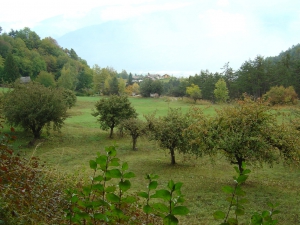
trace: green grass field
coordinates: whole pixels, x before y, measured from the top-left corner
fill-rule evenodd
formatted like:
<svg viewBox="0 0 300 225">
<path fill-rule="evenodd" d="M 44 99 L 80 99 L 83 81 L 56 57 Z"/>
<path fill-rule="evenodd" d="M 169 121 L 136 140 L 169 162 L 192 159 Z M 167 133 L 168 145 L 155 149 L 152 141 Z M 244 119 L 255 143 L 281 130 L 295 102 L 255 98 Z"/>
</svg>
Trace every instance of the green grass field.
<svg viewBox="0 0 300 225">
<path fill-rule="evenodd" d="M 118 157 L 123 161 L 128 162 L 130 170 L 137 174 L 133 181 L 132 193 L 146 189 L 146 183 L 143 176 L 147 173 L 154 173 L 160 175 L 159 184 L 164 187 L 170 179 L 184 183 L 182 190 L 186 200 L 185 204 L 190 210 L 190 215 L 180 218 L 180 224 L 220 224 L 220 221 L 215 221 L 212 215 L 215 210 L 227 211 L 228 204 L 225 200 L 226 196 L 222 191 L 222 185 L 234 185 L 232 177 L 235 173 L 231 165 L 220 155 L 212 162 L 209 157 L 195 158 L 195 156 L 176 154 L 177 165 L 170 166 L 170 156 L 166 150 L 162 149 L 154 142 L 150 142 L 145 138 L 139 139 L 137 145 L 138 151 L 131 151 L 131 139 L 127 137 L 120 138 L 115 130 L 114 140 L 108 138 L 109 132 L 100 130 L 95 117 L 91 115 L 95 103 L 100 97 L 78 97 L 77 105 L 68 111 L 70 115 L 60 133 L 51 132 L 49 136 L 45 133 L 42 139 L 35 148 L 28 148 L 27 144 L 31 139 L 30 134 L 26 134 L 17 128 L 15 134 L 18 138 L 15 148 L 27 156 L 35 155 L 60 171 L 71 173 L 79 172 L 80 175 L 88 177 L 89 171 L 89 160 L 95 158 L 97 152 L 104 152 L 104 147 L 114 144 L 118 146 Z M 241 217 L 241 221 L 249 224 L 250 215 L 255 211 L 268 210 L 268 201 L 280 203 L 279 209 L 281 213 L 275 217 L 279 220 L 279 224 L 289 225 L 294 224 L 300 224 L 300 173 L 299 168 L 288 168 L 276 163 L 272 169 L 267 166 L 260 168 L 249 168 L 253 171 L 243 187 L 250 202 L 246 206 L 247 215 Z M 168 107 L 181 107 L 183 111 L 187 111 L 193 104 L 188 103 L 184 100 L 172 98 L 149 99 L 141 98 L 129 98 L 141 118 L 146 114 L 156 111 L 157 116 L 166 115 Z M 205 104 L 198 104 L 207 115 L 214 115 L 214 108 L 220 108 L 220 106 Z M 4 128 L 4 132 L 8 132 L 8 128 Z"/>
</svg>

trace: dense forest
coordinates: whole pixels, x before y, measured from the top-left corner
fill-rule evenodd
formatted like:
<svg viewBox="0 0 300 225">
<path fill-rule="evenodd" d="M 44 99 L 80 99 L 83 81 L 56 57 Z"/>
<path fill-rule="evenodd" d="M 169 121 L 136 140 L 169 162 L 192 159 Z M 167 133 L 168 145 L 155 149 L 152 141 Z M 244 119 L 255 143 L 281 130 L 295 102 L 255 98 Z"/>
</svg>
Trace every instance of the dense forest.
<svg viewBox="0 0 300 225">
<path fill-rule="evenodd" d="M 163 80 L 154 80 L 146 79 L 134 85 L 133 78 L 135 76 L 145 77 L 146 76 L 128 73 L 124 70 L 118 73 L 115 69 L 109 67 L 101 68 L 96 64 L 91 68 L 84 59 L 80 58 L 73 49 L 67 49 L 59 46 L 55 39 L 48 37 L 42 39 L 33 31 L 29 28 L 25 28 L 20 30 L 12 30 L 8 33 L 4 33 L 0 34 L 0 81 L 3 86 L 13 83 L 20 77 L 28 77 L 46 86 L 53 86 L 63 87 L 75 91 L 79 95 L 104 94 L 104 95 L 115 94 L 130 94 L 134 92 L 146 97 L 152 93 L 156 93 L 170 96 L 181 97 L 186 95 L 186 88 L 193 84 L 199 86 L 203 100 L 215 101 L 214 89 L 217 82 L 222 78 L 226 83 L 230 99 L 235 99 L 241 97 L 244 92 L 257 98 L 269 91 L 271 87 L 280 86 L 286 87 L 293 86 L 297 94 L 300 95 L 300 45 L 298 44 L 274 57 L 265 57 L 259 55 L 253 59 L 248 59 L 236 70 L 230 67 L 230 63 L 225 63 L 221 73 L 213 73 L 207 70 L 202 70 L 199 74 L 191 75 L 187 78 L 181 78 L 173 77 Z"/>
</svg>

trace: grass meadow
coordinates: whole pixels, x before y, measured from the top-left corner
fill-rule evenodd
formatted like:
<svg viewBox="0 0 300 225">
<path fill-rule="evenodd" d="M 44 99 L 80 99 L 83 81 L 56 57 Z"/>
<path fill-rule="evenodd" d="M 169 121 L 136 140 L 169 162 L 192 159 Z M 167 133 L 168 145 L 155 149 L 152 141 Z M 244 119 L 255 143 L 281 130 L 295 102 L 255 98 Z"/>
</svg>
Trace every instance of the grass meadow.
<svg viewBox="0 0 300 225">
<path fill-rule="evenodd" d="M 233 167 L 221 155 L 212 160 L 207 157 L 199 158 L 189 155 L 176 154 L 177 165 L 171 166 L 168 151 L 159 148 L 157 143 L 148 141 L 145 137 L 138 139 L 137 151 L 131 150 L 131 137 L 119 137 L 116 131 L 113 139 L 108 138 L 109 133 L 100 129 L 96 119 L 91 114 L 95 104 L 99 97 L 78 97 L 76 106 L 68 111 L 69 117 L 60 133 L 51 131 L 50 135 L 44 134 L 42 139 L 33 149 L 26 146 L 32 137 L 16 127 L 16 138 L 15 149 L 28 157 L 34 155 L 47 162 L 48 166 L 54 168 L 60 172 L 71 174 L 77 173 L 79 177 L 88 178 L 90 172 L 89 167 L 89 160 L 95 158 L 97 152 L 104 152 L 104 146 L 118 145 L 118 157 L 124 162 L 128 162 L 130 170 L 137 175 L 132 181 L 132 192 L 135 193 L 146 189 L 146 182 L 143 176 L 148 173 L 154 173 L 159 175 L 160 187 L 165 187 L 170 179 L 183 183 L 182 191 L 185 196 L 185 204 L 190 210 L 190 215 L 183 217 L 179 217 L 181 224 L 220 224 L 222 221 L 215 221 L 212 215 L 214 211 L 219 210 L 226 211 L 229 204 L 224 200 L 227 196 L 222 191 L 222 185 L 234 185 L 232 177 L 235 173 Z M 262 168 L 251 168 L 252 172 L 243 187 L 250 202 L 246 206 L 246 215 L 240 217 L 240 221 L 249 224 L 251 214 L 256 211 L 268 210 L 267 202 L 280 203 L 278 209 L 282 212 L 275 216 L 282 225 L 300 224 L 300 173 L 299 168 L 285 167 L 281 164 L 275 164 L 272 169 L 266 165 Z M 141 98 L 129 98 L 141 118 L 146 114 L 156 111 L 157 116 L 166 115 L 168 107 L 181 107 L 183 111 L 187 111 L 193 104 L 182 99 L 170 98 L 149 99 Z M 215 108 L 220 108 L 221 106 L 200 102 L 197 106 L 203 108 L 205 114 L 212 116 L 215 112 Z M 4 131 L 10 133 L 7 127 Z"/>
</svg>

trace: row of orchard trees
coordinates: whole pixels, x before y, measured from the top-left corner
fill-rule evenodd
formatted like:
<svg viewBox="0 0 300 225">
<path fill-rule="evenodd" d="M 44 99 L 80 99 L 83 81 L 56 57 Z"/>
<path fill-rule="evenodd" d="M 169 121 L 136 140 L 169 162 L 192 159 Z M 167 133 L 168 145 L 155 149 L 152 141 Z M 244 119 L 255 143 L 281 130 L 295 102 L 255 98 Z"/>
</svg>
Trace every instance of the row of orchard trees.
<svg viewBox="0 0 300 225">
<path fill-rule="evenodd" d="M 271 165 L 283 158 L 285 163 L 299 163 L 300 155 L 300 124 L 299 117 L 295 116 L 288 118 L 283 117 L 279 123 L 278 118 L 278 112 L 274 112 L 272 108 L 262 100 L 254 100 L 246 96 L 234 106 L 227 106 L 217 111 L 217 116 L 210 116 L 204 115 L 200 108 L 194 107 L 190 109 L 187 113 L 183 113 L 180 109 L 174 109 L 170 108 L 167 116 L 157 117 L 153 114 L 146 115 L 144 120 L 138 119 L 136 111 L 131 105 L 127 97 L 114 95 L 107 98 L 102 98 L 96 103 L 93 115 L 99 119 L 100 127 L 104 130 L 110 129 L 110 137 L 113 138 L 113 130 L 117 127 L 131 136 L 134 150 L 136 149 L 137 139 L 141 136 L 147 134 L 150 140 L 154 140 L 158 142 L 161 148 L 169 150 L 171 158 L 171 164 L 176 164 L 175 152 L 194 154 L 198 156 L 206 155 L 215 156 L 221 153 L 225 156 L 230 163 L 238 165 L 239 171 L 243 171 L 242 165 L 246 162 L 249 164 L 260 164 L 267 163 Z"/>
<path fill-rule="evenodd" d="M 279 112 L 275 112 L 263 99 L 254 100 L 247 96 L 236 104 L 217 110 L 217 116 L 206 116 L 198 107 L 193 107 L 185 114 L 179 109 L 170 109 L 167 115 L 162 117 L 155 118 L 155 114 L 146 115 L 144 120 L 138 119 L 138 115 L 126 96 L 111 95 L 100 99 L 96 104 L 93 116 L 97 117 L 101 128 L 105 130 L 110 130 L 110 135 L 112 139 L 114 129 L 118 127 L 121 130 L 126 132 L 132 137 L 133 149 L 136 149 L 137 139 L 142 135 L 147 134 L 150 139 L 158 142 L 162 148 L 170 150 L 171 164 L 176 164 L 175 152 L 190 153 L 198 156 L 207 155 L 214 156 L 220 153 L 224 154 L 230 162 L 238 165 L 241 172 L 243 162 L 263 164 L 265 162 L 272 165 L 273 161 L 278 161 L 280 156 L 288 163 L 299 162 L 300 150 L 300 129 L 299 112 L 286 119 L 283 114 L 278 121 Z M 14 126 L 20 126 L 32 132 L 34 140 L 40 138 L 43 128 L 53 126 L 54 129 L 59 129 L 62 125 L 67 116 L 66 111 L 77 101 L 73 94 L 61 88 L 51 88 L 34 82 L 17 86 L 12 90 L 4 94 L 0 99 L 2 113 L 8 122 Z"/>
</svg>

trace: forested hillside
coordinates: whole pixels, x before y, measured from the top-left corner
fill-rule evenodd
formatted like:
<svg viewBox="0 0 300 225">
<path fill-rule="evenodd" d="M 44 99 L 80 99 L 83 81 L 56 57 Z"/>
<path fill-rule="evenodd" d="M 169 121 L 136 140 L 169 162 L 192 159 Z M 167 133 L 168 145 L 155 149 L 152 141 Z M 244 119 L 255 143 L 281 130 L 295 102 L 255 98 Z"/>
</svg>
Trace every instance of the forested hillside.
<svg viewBox="0 0 300 225">
<path fill-rule="evenodd" d="M 253 59 L 246 60 L 237 70 L 230 67 L 230 63 L 226 63 L 223 68 L 221 73 L 214 73 L 207 70 L 203 70 L 198 74 L 192 75 L 187 78 L 179 78 L 173 77 L 168 80 L 159 80 L 152 82 L 147 79 L 137 82 L 133 88 L 132 76 L 135 76 L 123 70 L 119 73 L 111 67 L 102 68 L 96 64 L 91 68 L 84 59 L 80 58 L 76 53 L 73 48 L 67 49 L 60 46 L 53 38 L 49 37 L 42 39 L 33 31 L 27 28 L 16 31 L 12 30 L 8 33 L 4 33 L 0 35 L 0 76 L 2 85 L 13 83 L 18 78 L 22 76 L 28 77 L 47 86 L 60 86 L 77 92 L 81 94 L 127 94 L 131 95 L 132 92 L 139 93 L 146 97 L 151 93 L 156 93 L 166 95 L 179 97 L 187 95 L 186 88 L 194 84 L 200 88 L 203 100 L 216 101 L 214 91 L 216 83 L 222 78 L 225 80 L 229 93 L 230 99 L 240 98 L 244 92 L 257 98 L 261 97 L 274 86 L 282 86 L 286 87 L 293 86 L 297 94 L 300 95 L 300 44 L 296 45 L 274 57 L 266 57 L 258 55 Z"/>
</svg>

